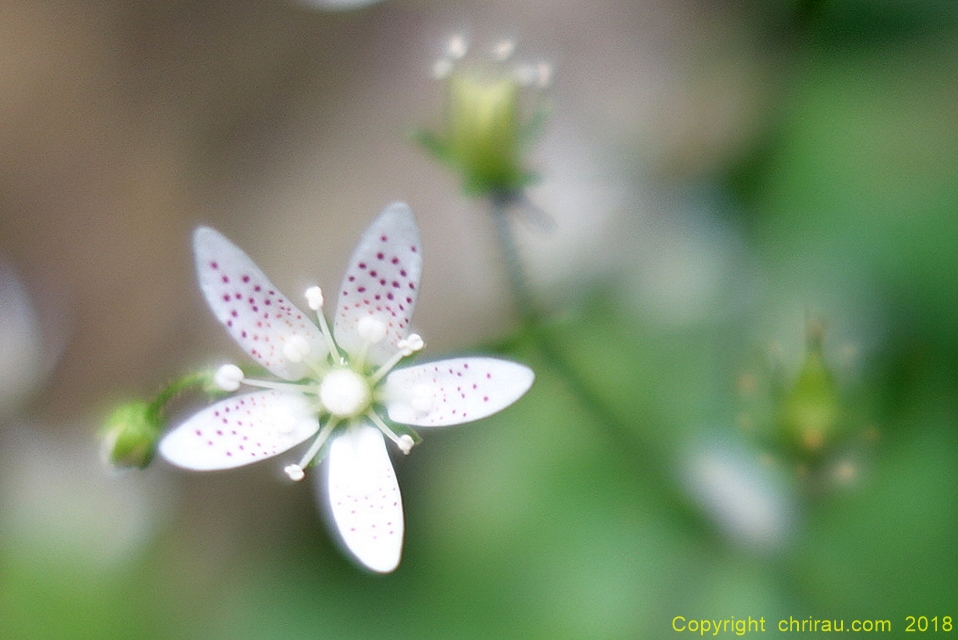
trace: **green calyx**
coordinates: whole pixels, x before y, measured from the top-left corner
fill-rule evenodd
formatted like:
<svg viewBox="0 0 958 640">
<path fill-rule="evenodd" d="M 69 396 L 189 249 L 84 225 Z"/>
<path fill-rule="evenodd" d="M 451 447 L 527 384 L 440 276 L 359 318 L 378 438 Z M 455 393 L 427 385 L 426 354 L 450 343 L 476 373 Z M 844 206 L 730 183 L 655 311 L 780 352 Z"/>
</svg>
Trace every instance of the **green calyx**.
<svg viewBox="0 0 958 640">
<path fill-rule="evenodd" d="M 161 429 L 158 413 L 151 403 L 140 401 L 132 401 L 116 407 L 106 420 L 102 432 L 105 459 L 108 463 L 117 468 L 145 468 L 153 459 Z"/>
<path fill-rule="evenodd" d="M 507 75 L 487 77 L 477 73 L 455 72 L 447 80 L 447 106 L 444 135 L 437 135 L 427 132 L 418 132 L 416 136 L 419 142 L 436 156 L 462 174 L 465 192 L 469 195 L 504 197 L 515 196 L 528 184 L 535 179 L 535 175 L 521 168 L 521 157 L 524 143 L 530 136 L 522 117 L 521 86 L 514 77 Z"/>
<path fill-rule="evenodd" d="M 103 456 L 107 463 L 118 469 L 136 468 L 145 469 L 154 458 L 159 439 L 166 425 L 165 410 L 168 404 L 182 393 L 191 390 L 198 390 L 211 397 L 222 395 L 223 391 L 217 387 L 210 372 L 202 371 L 181 376 L 166 387 L 151 401 L 133 400 L 115 407 L 104 422 L 100 432 Z"/>
</svg>

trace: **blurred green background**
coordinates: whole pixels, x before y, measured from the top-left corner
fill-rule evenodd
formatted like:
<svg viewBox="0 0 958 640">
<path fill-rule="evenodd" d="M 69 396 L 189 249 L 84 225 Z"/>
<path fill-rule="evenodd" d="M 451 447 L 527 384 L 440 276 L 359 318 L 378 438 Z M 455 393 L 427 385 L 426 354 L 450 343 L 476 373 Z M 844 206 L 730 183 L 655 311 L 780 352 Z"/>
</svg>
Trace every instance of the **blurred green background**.
<svg viewBox="0 0 958 640">
<path fill-rule="evenodd" d="M 660 638 L 673 634 L 672 619 L 764 618 L 770 635 L 780 619 L 890 620 L 893 638 L 904 634 L 908 616 L 958 620 L 958 250 L 958 5 L 943 0 L 490 2 L 395 0 L 339 10 L 297 2 L 102 2 L 74 5 L 32 0 L 0 7 L 0 638 Z M 406 199 L 418 216 L 427 260 L 416 323 L 427 342 L 425 357 L 491 350 L 532 365 L 537 384 L 518 404 L 483 422 L 427 434 L 412 456 L 396 460 L 408 524 L 403 562 L 391 576 L 368 575 L 340 554 L 316 508 L 311 486 L 282 480 L 280 460 L 222 473 L 187 474 L 158 461 L 144 472 L 112 473 L 99 460 L 95 429 L 115 401 L 147 395 L 188 369 L 241 357 L 206 309 L 193 283 L 188 234 L 196 224 L 213 224 L 246 249 L 289 296 L 309 283 L 334 286 L 361 230 L 387 202 Z M 555 83 L 543 93 L 553 115 L 528 161 L 542 176 L 527 197 L 555 222 L 553 230 L 518 211 L 515 228 L 544 326 L 521 328 L 486 204 L 460 195 L 458 178 L 410 142 L 413 128 L 436 125 L 442 112 L 442 87 L 428 73 L 449 34 L 465 32 L 478 55 L 504 37 L 517 39 L 517 56 L 554 65 Z M 810 454 L 782 442 L 780 413 L 803 367 L 807 322 L 824 325 L 824 358 L 837 394 L 838 435 Z"/>
</svg>

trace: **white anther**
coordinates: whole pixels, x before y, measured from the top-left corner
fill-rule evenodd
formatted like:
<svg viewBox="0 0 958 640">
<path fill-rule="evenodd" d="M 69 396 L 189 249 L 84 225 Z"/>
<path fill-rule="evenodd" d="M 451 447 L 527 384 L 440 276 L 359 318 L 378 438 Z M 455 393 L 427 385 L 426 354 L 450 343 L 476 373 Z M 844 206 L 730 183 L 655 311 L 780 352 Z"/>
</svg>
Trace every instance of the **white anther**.
<svg viewBox="0 0 958 640">
<path fill-rule="evenodd" d="M 493 59 L 500 62 L 507 60 L 513 53 L 516 47 L 515 41 L 510 39 L 505 39 L 495 44 L 492 50 Z"/>
<path fill-rule="evenodd" d="M 419 334 L 411 334 L 406 338 L 400 340 L 397 344 L 397 346 L 404 357 L 408 356 L 420 350 L 424 347 L 424 342 Z"/>
<path fill-rule="evenodd" d="M 386 337 L 387 328 L 385 324 L 371 316 L 365 316 L 359 320 L 357 327 L 357 332 L 360 337 L 370 344 L 376 344 L 382 341 Z"/>
<path fill-rule="evenodd" d="M 413 447 L 415 443 L 412 437 L 407 434 L 404 434 L 399 437 L 397 441 L 397 445 L 403 453 L 403 454 L 408 455 Z"/>
<path fill-rule="evenodd" d="M 220 367 L 214 375 L 214 383 L 221 389 L 225 391 L 236 391 L 240 386 L 244 378 L 243 371 L 237 366 L 232 364 L 228 364 Z"/>
<path fill-rule="evenodd" d="M 285 343 L 283 347 L 283 354 L 290 362 L 297 363 L 302 362 L 304 358 L 310 352 L 310 346 L 308 342 L 303 336 L 297 335 L 292 335 Z"/>
<path fill-rule="evenodd" d="M 466 38 L 461 34 L 456 34 L 448 40 L 446 48 L 447 55 L 453 60 L 457 60 L 463 58 L 468 51 L 468 44 Z"/>
<path fill-rule="evenodd" d="M 284 468 L 285 473 L 289 476 L 290 479 L 297 482 L 302 480 L 306 476 L 303 469 L 300 465 L 292 464 Z"/>
<path fill-rule="evenodd" d="M 314 311 L 318 311 L 323 307 L 324 299 L 321 288 L 317 286 L 313 286 L 306 290 L 305 295 L 308 306 Z"/>
</svg>

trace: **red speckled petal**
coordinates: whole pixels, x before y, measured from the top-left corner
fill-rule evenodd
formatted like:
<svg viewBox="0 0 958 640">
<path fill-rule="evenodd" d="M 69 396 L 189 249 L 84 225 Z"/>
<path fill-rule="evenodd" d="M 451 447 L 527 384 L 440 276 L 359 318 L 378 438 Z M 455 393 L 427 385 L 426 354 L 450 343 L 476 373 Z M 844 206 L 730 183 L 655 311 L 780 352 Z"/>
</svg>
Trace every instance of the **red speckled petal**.
<svg viewBox="0 0 958 640">
<path fill-rule="evenodd" d="M 415 219 L 409 207 L 402 203 L 394 203 L 386 208 L 365 232 L 351 259 L 341 285 L 334 325 L 334 331 L 338 344 L 349 353 L 356 353 L 362 344 L 356 329 L 362 317 L 373 316 L 387 326 L 386 339 L 371 348 L 368 359 L 375 364 L 383 364 L 396 350 L 398 341 L 408 334 L 411 318 L 417 297 L 422 265 L 419 234 Z"/>
<path fill-rule="evenodd" d="M 453 425 L 480 419 L 500 411 L 520 398 L 533 385 L 534 372 L 524 365 L 492 358 L 456 358 L 394 370 L 386 377 L 383 396 L 390 418 L 398 423 L 424 427 Z"/>
<path fill-rule="evenodd" d="M 370 570 L 382 573 L 392 572 L 398 565 L 402 549 L 404 526 L 402 503 L 398 483 L 381 432 L 373 427 L 365 425 L 350 429 L 332 441 L 327 459 L 328 475 L 326 479 L 330 510 L 344 544 L 355 557 Z"/>
<path fill-rule="evenodd" d="M 242 348 L 260 364 L 277 376 L 289 380 L 299 380 L 309 371 L 304 363 L 290 361 L 284 354 L 284 348 L 291 339 L 298 339 L 310 350 L 307 359 L 316 361 L 325 357 L 327 349 L 323 336 L 311 319 L 281 294 L 246 254 L 215 230 L 201 226 L 194 232 L 194 247 L 197 271 L 201 289 L 213 313 Z"/>
<path fill-rule="evenodd" d="M 306 440 L 318 431 L 318 420 L 307 399 L 303 394 L 271 390 L 232 397 L 209 406 L 169 432 L 160 442 L 159 453 L 172 464 L 191 470 L 204 471 L 238 467 L 277 455 Z"/>
</svg>

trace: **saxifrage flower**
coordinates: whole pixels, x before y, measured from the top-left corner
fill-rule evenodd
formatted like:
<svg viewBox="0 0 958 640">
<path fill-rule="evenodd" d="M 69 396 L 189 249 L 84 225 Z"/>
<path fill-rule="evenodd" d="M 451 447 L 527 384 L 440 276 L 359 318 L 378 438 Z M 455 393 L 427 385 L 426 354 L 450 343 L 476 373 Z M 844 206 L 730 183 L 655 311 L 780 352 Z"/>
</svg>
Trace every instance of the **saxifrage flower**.
<svg viewBox="0 0 958 640">
<path fill-rule="evenodd" d="M 199 471 L 233 468 L 276 456 L 312 438 L 312 442 L 298 461 L 284 468 L 292 480 L 302 480 L 307 468 L 325 456 L 326 478 L 316 484 L 327 493 L 329 511 L 345 546 L 367 569 L 388 573 L 397 567 L 402 549 L 404 524 L 401 495 L 383 436 L 390 438 L 404 454 L 411 450 L 416 433 L 399 425 L 434 427 L 461 424 L 494 414 L 523 396 L 535 379 L 532 370 L 521 364 L 489 357 L 461 357 L 396 369 L 397 364 L 423 347 L 421 336 L 408 331 L 417 296 L 422 262 L 419 233 L 412 211 L 402 202 L 388 206 L 364 233 L 342 281 L 332 330 L 323 315 L 324 297 L 318 286 L 307 289 L 305 298 L 317 322 L 287 299 L 244 252 L 213 229 L 201 227 L 194 233 L 194 250 L 200 287 L 212 311 L 238 344 L 260 365 L 282 380 L 249 379 L 236 365 L 225 365 L 216 373 L 219 386 L 231 392 L 245 385 L 264 389 L 231 397 L 205 408 L 168 433 L 158 447 L 163 458 L 180 467 Z"/>
</svg>

